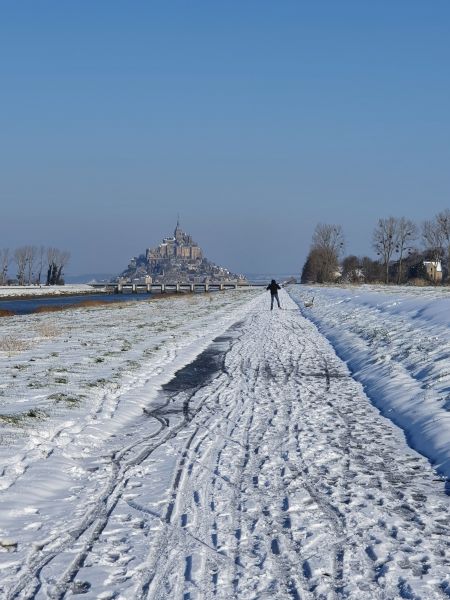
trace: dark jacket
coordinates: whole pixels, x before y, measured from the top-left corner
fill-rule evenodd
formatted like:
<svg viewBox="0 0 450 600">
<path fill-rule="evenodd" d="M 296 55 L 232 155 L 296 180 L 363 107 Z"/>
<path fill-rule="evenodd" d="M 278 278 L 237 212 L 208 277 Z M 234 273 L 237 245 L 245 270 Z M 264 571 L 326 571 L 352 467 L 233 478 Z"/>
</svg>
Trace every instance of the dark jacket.
<svg viewBox="0 0 450 600">
<path fill-rule="evenodd" d="M 279 285 L 277 284 L 275 280 L 271 280 L 273 281 L 268 285 L 266 289 L 269 290 L 270 290 L 271 295 L 276 295 L 278 291 L 279 290 L 281 289 Z"/>
</svg>

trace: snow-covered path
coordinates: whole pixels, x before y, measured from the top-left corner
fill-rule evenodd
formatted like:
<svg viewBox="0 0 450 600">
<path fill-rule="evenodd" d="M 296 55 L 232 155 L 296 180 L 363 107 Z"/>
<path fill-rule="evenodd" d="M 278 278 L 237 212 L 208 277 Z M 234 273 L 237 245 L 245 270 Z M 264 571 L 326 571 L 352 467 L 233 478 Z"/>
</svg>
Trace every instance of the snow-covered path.
<svg viewBox="0 0 450 600">
<path fill-rule="evenodd" d="M 72 482 L 66 510 L 63 500 L 54 506 L 55 480 L 40 500 L 52 516 L 44 539 L 40 530 L 20 562 L 12 552 L 3 564 L 2 589 L 5 598 L 66 598 L 82 593 L 84 598 L 169 599 L 321 599 L 346 598 L 371 600 L 404 598 L 430 600 L 450 597 L 449 502 L 442 483 L 425 459 L 407 447 L 401 431 L 381 416 L 315 326 L 302 317 L 294 303 L 283 290 L 281 296 L 284 310 L 269 312 L 265 295 L 250 303 L 246 316 L 217 339 L 194 362 L 181 369 L 137 419 L 99 447 L 63 446 L 50 462 L 54 470 L 67 454 L 79 453 L 79 470 L 61 476 L 60 487 Z M 41 470 L 43 480 L 56 476 L 48 467 L 50 457 L 44 457 L 31 468 Z"/>
</svg>

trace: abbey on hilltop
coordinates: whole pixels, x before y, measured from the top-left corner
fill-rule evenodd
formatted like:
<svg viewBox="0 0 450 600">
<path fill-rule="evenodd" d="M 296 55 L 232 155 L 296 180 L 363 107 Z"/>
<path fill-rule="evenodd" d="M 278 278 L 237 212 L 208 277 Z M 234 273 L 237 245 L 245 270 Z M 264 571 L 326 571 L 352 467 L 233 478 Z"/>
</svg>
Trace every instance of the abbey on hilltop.
<svg viewBox="0 0 450 600">
<path fill-rule="evenodd" d="M 206 281 L 213 282 L 217 281 L 222 282 L 228 281 L 245 280 L 244 276 L 231 273 L 228 269 L 216 265 L 204 257 L 202 250 L 192 237 L 180 228 L 179 218 L 172 237 L 163 238 L 162 242 L 155 248 L 148 248 L 144 254 L 132 258 L 126 270 L 120 275 L 119 280 L 126 282 L 151 283 L 175 283 L 179 282 L 202 283 Z"/>
</svg>

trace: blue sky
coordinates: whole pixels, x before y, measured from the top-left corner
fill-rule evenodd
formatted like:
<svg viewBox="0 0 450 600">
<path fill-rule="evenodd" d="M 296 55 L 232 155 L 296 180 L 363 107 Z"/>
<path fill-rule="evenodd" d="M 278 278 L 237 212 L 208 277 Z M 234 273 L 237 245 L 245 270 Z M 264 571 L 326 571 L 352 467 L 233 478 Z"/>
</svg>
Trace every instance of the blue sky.
<svg viewBox="0 0 450 600">
<path fill-rule="evenodd" d="M 179 211 L 182 224 L 204 248 L 208 257 L 238 272 L 299 272 L 303 263 L 316 222 L 341 223 L 346 235 L 348 253 L 371 254 L 370 237 L 377 218 L 392 215 L 421 221 L 450 206 L 450 3 L 446 0 L 356 0 L 191 2 L 0 0 L 0 134 L 0 246 L 14 247 L 26 243 L 53 245 L 71 250 L 70 272 L 119 272 L 130 258 L 172 231 Z"/>
</svg>

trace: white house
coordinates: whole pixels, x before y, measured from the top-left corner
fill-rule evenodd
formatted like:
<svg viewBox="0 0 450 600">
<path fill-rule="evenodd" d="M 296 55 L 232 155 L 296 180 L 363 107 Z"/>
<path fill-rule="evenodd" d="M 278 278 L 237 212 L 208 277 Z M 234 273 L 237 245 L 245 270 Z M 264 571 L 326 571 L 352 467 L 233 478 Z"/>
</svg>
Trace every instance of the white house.
<svg viewBox="0 0 450 600">
<path fill-rule="evenodd" d="M 428 276 L 434 283 L 442 281 L 442 268 L 441 261 L 424 261 L 423 264 L 426 270 Z"/>
</svg>

